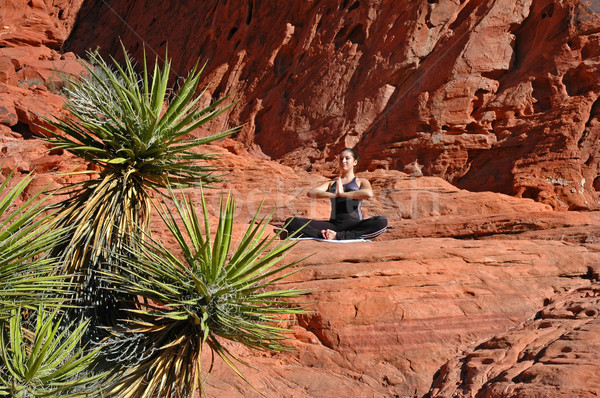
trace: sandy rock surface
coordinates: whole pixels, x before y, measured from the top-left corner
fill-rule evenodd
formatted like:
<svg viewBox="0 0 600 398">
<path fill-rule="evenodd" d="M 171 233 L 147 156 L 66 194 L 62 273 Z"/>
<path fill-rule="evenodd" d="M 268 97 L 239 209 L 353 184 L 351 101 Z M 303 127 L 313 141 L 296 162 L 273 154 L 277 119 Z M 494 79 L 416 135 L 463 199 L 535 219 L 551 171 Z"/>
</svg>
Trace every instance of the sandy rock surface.
<svg viewBox="0 0 600 398">
<path fill-rule="evenodd" d="M 315 253 L 303 263 L 305 269 L 286 285 L 312 289 L 309 301 L 315 302 L 314 314 L 300 318 L 296 329 L 298 353 L 260 357 L 242 351 L 243 359 L 251 359 L 261 371 L 245 369 L 252 383 L 269 396 L 325 397 L 333 395 L 367 397 L 409 397 L 426 395 L 441 366 L 451 369 L 454 379 L 445 380 L 446 391 L 436 386 L 431 392 L 450 397 L 456 383 L 465 383 L 475 391 L 480 379 L 491 380 L 488 389 L 501 389 L 513 382 L 507 376 L 497 388 L 493 378 L 499 370 L 475 368 L 471 373 L 479 372 L 465 379 L 460 358 L 467 351 L 477 358 L 502 357 L 505 352 L 479 354 L 480 346 L 491 336 L 505 336 L 507 329 L 516 329 L 517 337 L 527 342 L 538 337 L 539 329 L 527 327 L 527 322 L 547 303 L 574 289 L 591 291 L 594 285 L 588 278 L 591 270 L 596 273 L 600 252 L 579 246 L 556 241 L 502 240 L 470 241 L 434 238 L 414 238 L 348 245 L 318 242 L 301 242 L 294 250 L 295 255 Z M 531 388 L 546 392 L 547 397 L 557 390 L 599 392 L 595 379 L 580 375 L 578 390 L 572 390 L 572 384 L 557 384 L 555 377 L 567 378 L 570 373 L 582 372 L 592 374 L 598 371 L 598 361 L 593 357 L 595 336 L 582 330 L 577 338 L 564 335 L 573 352 L 591 353 L 581 358 L 575 354 L 555 368 L 544 368 L 544 361 L 529 370 L 535 374 L 535 383 L 531 380 Z M 581 313 L 579 326 L 597 317 L 597 297 L 582 295 L 574 315 L 549 316 L 557 335 L 573 329 L 571 318 Z M 231 378 L 230 370 L 220 370 L 209 380 L 211 395 L 233 397 L 252 396 L 242 382 Z M 537 346 L 539 350 L 552 341 L 549 337 Z M 520 367 L 512 371 L 517 375 L 526 368 Z"/>
<path fill-rule="evenodd" d="M 600 387 L 595 357 L 599 348 L 598 333 L 600 329 L 598 313 L 600 309 L 600 287 L 597 282 L 555 297 L 532 318 L 516 328 L 483 342 L 465 357 L 455 359 L 444 365 L 432 388 L 431 397 L 470 397 L 478 394 L 491 397 L 537 397 L 541 396 L 564 397 L 596 397 Z"/>
</svg>

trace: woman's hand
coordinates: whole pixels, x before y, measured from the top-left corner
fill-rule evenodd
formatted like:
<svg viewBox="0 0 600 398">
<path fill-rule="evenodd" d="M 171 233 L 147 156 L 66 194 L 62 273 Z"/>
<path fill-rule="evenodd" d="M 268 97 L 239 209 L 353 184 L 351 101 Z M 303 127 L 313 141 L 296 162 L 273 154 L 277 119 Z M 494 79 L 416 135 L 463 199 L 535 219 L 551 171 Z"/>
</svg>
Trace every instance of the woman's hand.
<svg viewBox="0 0 600 398">
<path fill-rule="evenodd" d="M 338 197 L 343 196 L 344 192 L 343 184 L 342 181 L 341 177 L 338 177 L 336 184 L 335 195 L 335 197 Z"/>
<path fill-rule="evenodd" d="M 357 182 L 359 186 L 359 190 L 345 192 L 342 184 L 340 179 L 337 180 L 335 195 L 337 197 L 342 197 L 351 199 L 360 200 L 369 199 L 373 197 L 373 192 L 369 181 L 363 178 L 358 178 Z M 342 188 L 338 192 L 338 187 Z"/>
<path fill-rule="evenodd" d="M 346 192 L 344 189 L 341 177 L 339 177 L 334 181 L 329 181 L 307 191 L 307 196 L 311 198 L 330 198 L 341 197 L 360 200 L 373 198 L 373 192 L 369 181 L 363 178 L 357 179 L 359 187 L 359 191 L 350 191 Z M 334 192 L 330 192 L 331 186 L 334 182 L 336 185 Z"/>
</svg>

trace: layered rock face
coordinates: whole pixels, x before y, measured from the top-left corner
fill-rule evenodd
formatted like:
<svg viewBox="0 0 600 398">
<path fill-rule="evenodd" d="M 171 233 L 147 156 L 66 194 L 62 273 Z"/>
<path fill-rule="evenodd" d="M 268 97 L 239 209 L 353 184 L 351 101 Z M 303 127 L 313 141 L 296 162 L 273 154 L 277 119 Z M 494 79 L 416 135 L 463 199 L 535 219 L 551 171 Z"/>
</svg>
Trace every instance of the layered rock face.
<svg viewBox="0 0 600 398">
<path fill-rule="evenodd" d="M 332 159 L 344 146 L 358 146 L 364 176 L 372 182 L 376 197 L 364 203 L 367 216 L 381 214 L 389 219 L 389 230 L 372 243 L 347 244 L 300 241 L 288 260 L 309 256 L 285 285 L 311 289 L 312 314 L 292 320 L 295 352 L 284 354 L 257 353 L 231 343 L 226 346 L 258 369 L 240 368 L 260 393 L 256 392 L 217 359 L 205 390 L 209 397 L 424 397 L 482 396 L 493 397 L 598 396 L 600 364 L 597 351 L 600 244 L 599 212 L 554 210 L 598 208 L 598 63 L 600 55 L 598 1 L 552 0 L 303 1 L 293 2 L 246 0 L 155 2 L 148 1 L 4 0 L 0 8 L 0 159 L 3 176 L 15 167 L 20 174 L 35 171 L 35 179 L 23 199 L 46 186 L 57 187 L 70 180 L 62 172 L 86 170 L 89 166 L 35 138 L 44 134 L 44 116 L 61 116 L 62 99 L 55 91 L 62 83 L 61 75 L 83 70 L 75 56 L 99 45 L 105 53 L 120 54 L 119 38 L 138 58 L 145 42 L 147 53 L 163 55 L 167 42 L 175 71 L 183 76 L 198 58 L 207 62 L 204 83 L 210 85 L 205 101 L 229 92 L 239 101 L 233 111 L 210 126 L 216 130 L 246 122 L 239 136 L 199 149 L 217 154 L 229 180 L 205 194 L 214 221 L 221 192 L 232 192 L 237 202 L 235 232 L 242 233 L 263 201 L 263 213 L 274 209 L 273 225 L 293 214 L 327 219 L 329 203 L 310 201 L 304 192 L 333 173 Z M 171 243 L 158 221 L 152 225 L 167 244 Z"/>
<path fill-rule="evenodd" d="M 61 47 L 71 30 L 82 0 L 64 1 L 35 1 L 7 0 L 2 2 L 0 9 L 0 146 L 2 174 L 6 175 L 13 169 L 23 173 L 35 170 L 39 171 L 29 190 L 38 190 L 47 185 L 64 179 L 45 176 L 47 172 L 56 170 L 65 159 L 61 157 L 62 151 L 49 152 L 51 148 L 37 140 L 35 136 L 44 136 L 49 125 L 45 122 L 44 117 L 61 117 L 64 99 L 57 92 L 63 85 L 65 75 L 82 73 L 84 69 L 75 54 L 60 52 Z"/>
<path fill-rule="evenodd" d="M 205 80 L 214 96 L 233 91 L 240 103 L 223 124 L 246 124 L 238 139 L 254 150 L 296 168 L 319 170 L 345 146 L 357 146 L 364 157 L 363 168 L 408 170 L 444 178 L 459 187 L 479 191 L 489 190 L 531 198 L 561 209 L 595 209 L 599 208 L 598 108 L 598 63 L 600 59 L 598 2 L 571 0 L 426 0 L 403 2 L 361 0 L 292 2 L 243 0 L 164 3 L 141 0 L 126 2 L 85 2 L 65 48 L 80 54 L 99 45 L 106 53 L 119 54 L 119 38 L 138 57 L 144 43 L 148 51 L 163 55 L 167 44 L 177 72 L 183 75 L 198 59 L 207 63 Z"/>
<path fill-rule="evenodd" d="M 75 18 L 84 0 L 3 0 L 0 10 L 0 47 L 7 47 L 27 45 L 48 47 L 55 50 L 59 50 L 71 32 Z"/>
<path fill-rule="evenodd" d="M 462 358 L 453 360 L 443 367 L 431 393 L 432 397 L 469 397 L 476 396 L 497 397 L 510 396 L 527 398 L 544 396 L 561 397 L 573 397 L 592 396 L 600 389 L 597 366 L 593 365 L 599 347 L 598 334 L 600 328 L 598 314 L 600 307 L 600 286 L 596 283 L 591 286 L 579 289 L 557 297 L 535 315 L 533 319 L 526 322 L 520 327 L 481 343 L 473 352 Z"/>
</svg>

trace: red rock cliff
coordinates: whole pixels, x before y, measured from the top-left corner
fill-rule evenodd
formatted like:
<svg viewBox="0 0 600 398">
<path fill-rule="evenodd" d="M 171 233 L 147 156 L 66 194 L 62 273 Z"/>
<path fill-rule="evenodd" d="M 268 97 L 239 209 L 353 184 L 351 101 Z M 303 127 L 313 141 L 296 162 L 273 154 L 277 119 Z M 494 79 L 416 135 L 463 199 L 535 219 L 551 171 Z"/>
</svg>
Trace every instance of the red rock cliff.
<svg viewBox="0 0 600 398">
<path fill-rule="evenodd" d="M 297 168 L 320 170 L 343 146 L 358 146 L 363 155 L 362 167 L 404 170 L 442 177 L 462 188 L 479 191 L 488 190 L 532 198 L 562 209 L 599 209 L 599 147 L 598 63 L 600 59 L 600 7 L 597 2 L 570 0 L 427 0 L 404 2 L 365 0 L 283 2 L 253 0 L 157 2 L 146 0 L 85 2 L 65 48 L 80 54 L 99 45 L 106 52 L 118 54 L 119 38 L 138 56 L 142 45 L 162 55 L 167 43 L 177 72 L 185 73 L 198 58 L 207 62 L 206 79 L 214 95 L 232 91 L 240 102 L 225 124 L 247 124 L 238 138 L 251 148 L 257 144 L 266 155 Z"/>
</svg>

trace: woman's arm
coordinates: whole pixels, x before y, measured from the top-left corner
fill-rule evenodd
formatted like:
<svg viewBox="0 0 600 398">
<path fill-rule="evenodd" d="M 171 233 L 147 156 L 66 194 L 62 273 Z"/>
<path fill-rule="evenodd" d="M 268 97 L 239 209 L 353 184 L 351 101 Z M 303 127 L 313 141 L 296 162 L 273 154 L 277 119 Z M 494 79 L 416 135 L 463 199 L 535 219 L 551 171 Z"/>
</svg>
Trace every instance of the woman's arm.
<svg viewBox="0 0 600 398">
<path fill-rule="evenodd" d="M 332 198 L 336 196 L 334 193 L 328 192 L 333 181 L 329 181 L 307 191 L 307 196 L 311 198 Z"/>
<path fill-rule="evenodd" d="M 363 178 L 358 178 L 357 181 L 359 186 L 359 190 L 353 191 L 349 191 L 345 192 L 343 189 L 343 186 L 339 181 L 336 187 L 336 195 L 337 196 L 358 200 L 370 199 L 374 196 L 371 185 L 369 181 Z M 338 185 L 342 188 L 339 190 L 337 190 Z"/>
</svg>

